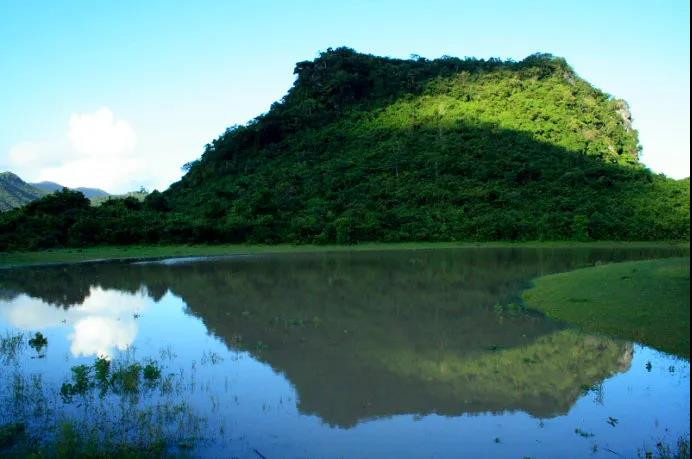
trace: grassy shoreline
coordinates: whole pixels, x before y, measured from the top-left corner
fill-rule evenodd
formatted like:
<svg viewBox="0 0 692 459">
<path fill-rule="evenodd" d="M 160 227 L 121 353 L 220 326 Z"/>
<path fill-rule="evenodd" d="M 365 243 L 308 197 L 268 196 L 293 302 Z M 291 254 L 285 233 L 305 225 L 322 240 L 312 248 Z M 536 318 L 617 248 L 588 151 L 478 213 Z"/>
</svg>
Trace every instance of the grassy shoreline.
<svg viewBox="0 0 692 459">
<path fill-rule="evenodd" d="M 316 252 L 386 250 L 421 250 L 463 248 L 550 248 L 554 249 L 571 248 L 671 248 L 690 249 L 689 241 L 622 242 L 618 241 L 602 241 L 588 242 L 566 241 L 500 242 L 446 242 L 424 243 L 365 243 L 350 245 L 294 245 L 290 244 L 268 245 L 225 244 L 219 245 L 143 245 L 53 249 L 41 251 L 0 253 L 0 269 L 27 266 L 118 260 L 151 259 L 198 256 L 220 256 L 267 253 L 297 253 Z"/>
<path fill-rule="evenodd" d="M 521 295 L 527 307 L 541 311 L 551 318 L 574 324 L 588 332 L 636 341 L 666 352 L 688 359 L 690 355 L 690 291 L 689 287 L 690 257 L 681 257 L 608 264 L 540 277 L 534 280 L 534 285 Z"/>
</svg>

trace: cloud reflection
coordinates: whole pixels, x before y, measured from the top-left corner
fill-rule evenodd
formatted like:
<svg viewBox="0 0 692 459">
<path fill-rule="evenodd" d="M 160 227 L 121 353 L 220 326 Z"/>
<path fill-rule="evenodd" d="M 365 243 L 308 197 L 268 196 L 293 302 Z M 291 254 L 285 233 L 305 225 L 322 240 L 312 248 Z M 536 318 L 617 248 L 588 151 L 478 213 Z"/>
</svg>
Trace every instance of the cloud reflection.
<svg viewBox="0 0 692 459">
<path fill-rule="evenodd" d="M 125 350 L 134 343 L 139 328 L 135 316 L 149 308 L 152 302 L 144 290 L 136 294 L 126 293 L 113 290 L 105 290 L 99 287 L 91 287 L 90 292 L 82 304 L 64 309 L 22 294 L 7 302 L 0 303 L 0 314 L 9 325 L 25 331 L 31 331 L 63 325 L 72 326 L 73 332 L 68 335 L 71 353 L 74 357 L 85 356 L 98 356 L 113 357 L 116 351 Z"/>
</svg>

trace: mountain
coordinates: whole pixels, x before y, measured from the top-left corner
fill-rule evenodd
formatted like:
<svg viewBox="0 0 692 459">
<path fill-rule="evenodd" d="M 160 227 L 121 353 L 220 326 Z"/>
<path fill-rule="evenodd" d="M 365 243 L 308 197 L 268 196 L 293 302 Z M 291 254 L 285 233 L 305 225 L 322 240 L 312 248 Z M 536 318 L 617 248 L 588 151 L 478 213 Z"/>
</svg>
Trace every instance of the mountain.
<svg viewBox="0 0 692 459">
<path fill-rule="evenodd" d="M 25 182 L 15 174 L 10 172 L 2 172 L 0 175 L 0 212 L 21 207 L 35 200 L 44 196 L 61 190 L 66 187 L 54 182 L 46 181 L 35 183 L 29 183 Z M 96 204 L 99 204 L 111 195 L 105 191 L 97 188 L 79 187 L 72 189 L 81 193 Z M 144 195 L 139 192 L 134 192 L 122 196 L 136 195 L 136 198 L 140 200 L 144 199 Z"/>
<path fill-rule="evenodd" d="M 34 187 L 42 190 L 46 192 L 50 193 L 61 190 L 65 187 L 57 183 L 48 181 L 42 181 L 44 182 L 33 183 L 29 184 Z"/>
<path fill-rule="evenodd" d="M 72 188 L 72 189 L 80 192 L 90 199 L 99 198 L 104 198 L 110 196 L 110 194 L 102 189 L 82 187 Z M 38 182 L 29 184 L 34 187 L 47 192 L 50 193 L 61 190 L 66 187 L 57 183 L 48 181 Z"/>
<path fill-rule="evenodd" d="M 648 239 L 689 238 L 689 181 L 676 181 L 649 172 L 639 161 L 640 147 L 627 102 L 610 97 L 579 77 L 563 59 L 544 54 L 531 55 L 520 62 L 453 58 L 400 60 L 361 54 L 345 47 L 323 52 L 316 60 L 297 63 L 295 84 L 269 111 L 245 125 L 232 127 L 207 146 L 201 159 L 185 165 L 189 172 L 163 195 L 174 211 L 186 212 L 186 220 L 195 224 L 175 229 L 194 237 L 204 228 L 204 239 L 264 242 L 332 242 L 438 240 L 590 239 Z"/>
<path fill-rule="evenodd" d="M 10 172 L 2 172 L 0 175 L 0 211 L 5 211 L 22 206 L 46 194 L 45 192 L 28 184 L 16 175 Z"/>
<path fill-rule="evenodd" d="M 434 61 L 416 57 L 406 60 L 361 54 L 348 48 L 327 49 L 314 60 L 296 64 L 295 81 L 287 94 L 266 112 L 243 126 L 233 126 L 206 146 L 200 159 L 185 165 L 186 175 L 164 192 L 153 191 L 141 202 L 134 198 L 111 199 L 95 207 L 80 195 L 67 191 L 52 194 L 21 209 L 0 215 L 0 250 L 29 249 L 100 244 L 249 242 L 254 243 L 353 243 L 371 241 L 606 240 L 689 240 L 690 179 L 677 181 L 651 172 L 639 162 L 640 146 L 627 103 L 602 92 L 577 75 L 564 59 L 545 54 L 534 54 L 521 61 L 443 57 Z"/>
</svg>

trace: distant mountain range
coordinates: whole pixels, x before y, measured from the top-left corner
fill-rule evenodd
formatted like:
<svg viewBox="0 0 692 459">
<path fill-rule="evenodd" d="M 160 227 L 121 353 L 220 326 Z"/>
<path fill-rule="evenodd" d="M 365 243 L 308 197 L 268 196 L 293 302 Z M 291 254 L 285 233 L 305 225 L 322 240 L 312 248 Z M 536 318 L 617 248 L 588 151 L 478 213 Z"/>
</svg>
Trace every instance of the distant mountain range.
<svg viewBox="0 0 692 459">
<path fill-rule="evenodd" d="M 101 189 L 95 188 L 81 187 L 77 187 L 72 190 L 78 191 L 84 194 L 87 198 L 91 199 L 99 197 L 106 197 L 111 195 L 109 193 Z M 55 191 L 62 190 L 64 186 L 54 182 L 46 181 L 35 183 L 30 183 L 31 186 L 40 190 L 50 193 Z"/>
<path fill-rule="evenodd" d="M 12 172 L 2 172 L 0 175 L 0 211 L 5 211 L 13 208 L 20 207 L 47 194 L 63 189 L 64 186 L 54 182 L 46 181 L 35 183 L 28 183 Z M 92 200 L 102 200 L 112 195 L 105 191 L 97 188 L 78 187 L 73 189 L 82 193 L 88 198 Z"/>
</svg>

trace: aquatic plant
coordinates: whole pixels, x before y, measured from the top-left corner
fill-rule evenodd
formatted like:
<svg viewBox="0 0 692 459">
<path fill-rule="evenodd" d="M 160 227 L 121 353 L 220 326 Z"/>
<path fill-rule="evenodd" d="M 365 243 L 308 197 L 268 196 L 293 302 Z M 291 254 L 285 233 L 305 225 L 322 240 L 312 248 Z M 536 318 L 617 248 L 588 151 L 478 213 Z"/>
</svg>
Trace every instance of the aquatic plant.
<svg viewBox="0 0 692 459">
<path fill-rule="evenodd" d="M 208 352 L 204 351 L 200 360 L 200 364 L 204 365 L 208 363 L 212 365 L 216 365 L 220 363 L 224 360 L 221 355 L 213 351 Z"/>
<path fill-rule="evenodd" d="M 593 433 L 585 431 L 580 428 L 575 428 L 575 433 L 580 436 L 584 438 L 587 438 L 595 436 Z"/>
<path fill-rule="evenodd" d="M 26 427 L 24 423 L 7 423 L 9 424 L 0 425 L 0 450 L 13 446 L 20 438 L 25 433 Z"/>
<path fill-rule="evenodd" d="M 21 350 L 23 345 L 23 334 L 19 333 L 11 334 L 13 333 L 6 332 L 5 336 L 0 337 L 0 361 L 5 364 L 13 360 Z"/>
<path fill-rule="evenodd" d="M 182 383 L 182 375 L 170 374 L 166 379 L 173 390 L 166 392 L 141 389 L 163 388 L 162 368 L 154 359 L 148 359 L 141 363 L 128 356 L 123 360 L 110 360 L 100 356 L 93 363 L 73 366 L 69 371 L 69 378 L 55 392 L 53 387 L 44 387 L 41 374 L 26 374 L 24 368 L 18 366 L 12 374 L 0 373 L 0 392 L 9 389 L 8 396 L 0 396 L 0 456 L 21 457 L 159 457 L 194 448 L 201 435 L 204 420 L 194 414 L 190 407 L 179 399 L 190 388 Z M 70 408 L 75 396 L 80 396 L 79 404 Z"/>
<path fill-rule="evenodd" d="M 497 303 L 493 306 L 493 310 L 499 315 L 508 315 L 510 316 L 515 315 L 526 314 L 526 308 L 521 304 L 513 302 L 509 302 L 511 303 L 503 304 Z"/>
<path fill-rule="evenodd" d="M 689 436 L 680 436 L 674 446 L 662 441 L 657 442 L 654 449 L 647 447 L 638 449 L 637 453 L 637 457 L 641 459 L 690 459 L 690 443 Z"/>
<path fill-rule="evenodd" d="M 109 377 L 111 361 L 104 357 L 100 356 L 96 360 L 93 365 L 95 377 L 98 383 L 102 385 L 107 385 L 109 381 Z"/>
<path fill-rule="evenodd" d="M 161 369 L 155 361 L 149 361 L 143 368 L 142 372 L 144 380 L 149 384 L 151 384 L 160 379 L 161 375 Z"/>
<path fill-rule="evenodd" d="M 30 347 L 34 349 L 40 354 L 42 349 L 47 346 L 48 342 L 47 338 L 40 332 L 36 332 L 34 336 L 28 342 Z"/>
<path fill-rule="evenodd" d="M 71 367 L 72 375 L 72 382 L 64 382 L 61 387 L 60 393 L 64 401 L 69 402 L 76 395 L 85 395 L 88 390 L 94 385 L 90 379 L 92 367 L 83 364 Z"/>
<path fill-rule="evenodd" d="M 142 370 L 142 366 L 137 363 L 128 364 L 119 365 L 115 370 L 114 368 L 111 378 L 111 384 L 114 392 L 118 393 L 135 394 L 139 392 L 140 382 L 140 377 Z"/>
</svg>

